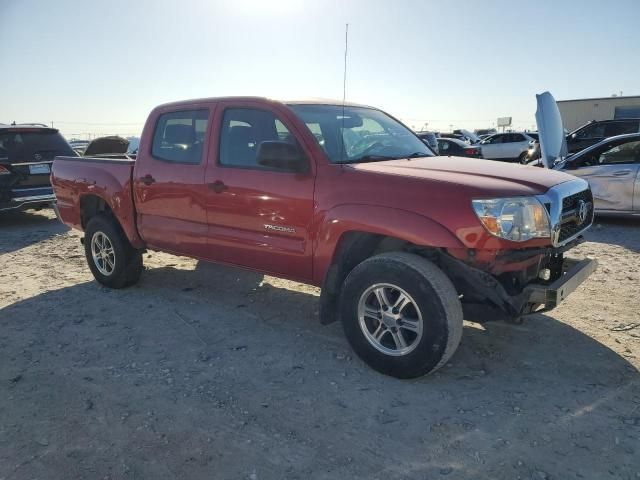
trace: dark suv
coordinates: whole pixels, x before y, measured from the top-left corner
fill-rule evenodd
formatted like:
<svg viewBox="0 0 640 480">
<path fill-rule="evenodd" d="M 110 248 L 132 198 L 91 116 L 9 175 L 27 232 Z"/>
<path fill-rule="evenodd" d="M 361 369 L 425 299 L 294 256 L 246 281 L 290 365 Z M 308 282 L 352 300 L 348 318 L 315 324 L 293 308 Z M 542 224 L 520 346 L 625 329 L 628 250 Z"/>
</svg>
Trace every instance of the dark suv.
<svg viewBox="0 0 640 480">
<path fill-rule="evenodd" d="M 50 180 L 51 165 L 55 156 L 78 156 L 57 129 L 49 128 L 44 125 L 36 124 L 5 125 L 0 123 L 0 212 L 15 209 L 38 208 L 49 206 L 55 202 Z"/>
<path fill-rule="evenodd" d="M 621 119 L 598 121 L 592 121 L 582 126 L 567 136 L 567 141 L 568 153 L 575 153 L 595 144 L 609 137 L 620 135 L 640 132 L 640 118 L 632 118 L 628 119 Z"/>
</svg>

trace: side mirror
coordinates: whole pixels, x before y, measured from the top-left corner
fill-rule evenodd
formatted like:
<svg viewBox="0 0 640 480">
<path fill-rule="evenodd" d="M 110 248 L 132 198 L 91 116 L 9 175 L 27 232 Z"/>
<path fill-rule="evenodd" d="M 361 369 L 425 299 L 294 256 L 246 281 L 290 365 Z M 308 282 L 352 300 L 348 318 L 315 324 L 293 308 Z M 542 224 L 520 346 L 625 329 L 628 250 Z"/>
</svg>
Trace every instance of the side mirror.
<svg viewBox="0 0 640 480">
<path fill-rule="evenodd" d="M 262 166 L 293 172 L 298 172 L 302 173 L 307 171 L 307 165 L 306 160 L 302 152 L 298 146 L 289 142 L 277 141 L 264 141 L 259 144 L 257 155 L 257 163 Z"/>
</svg>

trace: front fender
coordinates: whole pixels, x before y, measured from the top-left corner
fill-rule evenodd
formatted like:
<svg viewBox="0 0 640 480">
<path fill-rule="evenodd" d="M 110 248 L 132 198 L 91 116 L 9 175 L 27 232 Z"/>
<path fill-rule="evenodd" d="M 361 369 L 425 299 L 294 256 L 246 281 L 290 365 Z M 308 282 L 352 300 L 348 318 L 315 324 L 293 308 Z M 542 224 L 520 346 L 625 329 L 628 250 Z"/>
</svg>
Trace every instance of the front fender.
<svg viewBox="0 0 640 480">
<path fill-rule="evenodd" d="M 381 235 L 396 238 L 420 246 L 451 249 L 464 248 L 463 244 L 454 234 L 441 224 L 431 219 L 409 211 L 386 207 L 355 204 L 344 204 L 328 210 L 320 222 L 315 239 L 313 276 L 315 284 L 321 284 L 332 261 L 334 253 L 340 239 L 345 233 L 354 231 Z"/>
</svg>

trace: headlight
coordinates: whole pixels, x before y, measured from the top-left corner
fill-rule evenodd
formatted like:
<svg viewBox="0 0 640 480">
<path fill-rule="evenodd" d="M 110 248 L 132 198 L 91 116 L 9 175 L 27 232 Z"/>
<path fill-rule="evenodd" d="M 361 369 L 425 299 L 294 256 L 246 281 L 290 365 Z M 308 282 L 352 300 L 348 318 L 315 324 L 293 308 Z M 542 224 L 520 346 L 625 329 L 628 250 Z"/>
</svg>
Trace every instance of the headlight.
<svg viewBox="0 0 640 480">
<path fill-rule="evenodd" d="M 547 211 L 543 204 L 537 199 L 533 197 L 514 197 L 510 198 L 472 200 L 474 211 L 486 229 L 493 235 L 510 240 L 520 242 L 535 238 L 550 238 L 550 223 Z"/>
</svg>

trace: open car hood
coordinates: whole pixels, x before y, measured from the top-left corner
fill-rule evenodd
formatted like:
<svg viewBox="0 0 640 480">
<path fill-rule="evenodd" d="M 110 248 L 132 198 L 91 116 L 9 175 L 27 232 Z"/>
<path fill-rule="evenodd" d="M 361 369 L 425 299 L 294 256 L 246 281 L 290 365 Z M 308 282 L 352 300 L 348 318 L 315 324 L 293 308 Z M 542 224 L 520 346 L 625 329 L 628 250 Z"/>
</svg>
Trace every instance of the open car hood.
<svg viewBox="0 0 640 480">
<path fill-rule="evenodd" d="M 478 136 L 474 133 L 464 129 L 461 129 L 461 132 L 475 144 L 480 142 L 481 140 L 479 136 Z"/>
<path fill-rule="evenodd" d="M 567 155 L 567 149 L 566 140 L 561 115 L 554 97 L 549 92 L 545 92 L 536 96 L 537 102 L 537 108 L 535 116 L 539 134 L 539 139 L 542 162 L 546 168 L 550 168 L 558 160 Z"/>
</svg>

